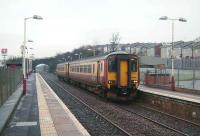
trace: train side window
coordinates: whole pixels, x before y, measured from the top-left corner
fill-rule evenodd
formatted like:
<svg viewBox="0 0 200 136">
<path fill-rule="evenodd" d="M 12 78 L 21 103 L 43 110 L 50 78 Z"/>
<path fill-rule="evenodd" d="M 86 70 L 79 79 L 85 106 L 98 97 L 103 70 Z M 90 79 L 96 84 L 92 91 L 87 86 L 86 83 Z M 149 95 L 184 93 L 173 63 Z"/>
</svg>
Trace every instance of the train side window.
<svg viewBox="0 0 200 136">
<path fill-rule="evenodd" d="M 72 65 L 71 70 L 73 73 L 73 67 Z"/>
<path fill-rule="evenodd" d="M 100 65 L 100 72 L 102 72 L 102 62 Z"/>
<path fill-rule="evenodd" d="M 86 73 L 88 73 L 89 67 L 88 69 L 88 65 L 86 65 Z"/>
<path fill-rule="evenodd" d="M 83 65 L 81 65 L 80 67 L 80 71 L 82 74 L 83 70 Z"/>
<path fill-rule="evenodd" d="M 91 65 L 88 65 L 88 73 L 91 73 Z"/>
<path fill-rule="evenodd" d="M 137 70 L 137 62 L 135 61 L 131 61 L 131 70 L 132 72 L 136 72 Z"/>
<path fill-rule="evenodd" d="M 87 73 L 87 65 L 84 65 L 84 73 Z"/>
<path fill-rule="evenodd" d="M 75 72 L 75 66 L 73 66 L 72 69 L 73 72 Z"/>
<path fill-rule="evenodd" d="M 95 65 L 93 63 L 93 74 L 95 70 Z"/>
<path fill-rule="evenodd" d="M 79 66 L 77 66 L 77 72 L 79 72 Z"/>
<path fill-rule="evenodd" d="M 72 67 L 70 65 L 70 72 L 72 72 Z"/>
<path fill-rule="evenodd" d="M 116 70 L 116 61 L 114 60 L 109 60 L 108 63 L 108 68 L 109 72 L 115 72 Z"/>
</svg>

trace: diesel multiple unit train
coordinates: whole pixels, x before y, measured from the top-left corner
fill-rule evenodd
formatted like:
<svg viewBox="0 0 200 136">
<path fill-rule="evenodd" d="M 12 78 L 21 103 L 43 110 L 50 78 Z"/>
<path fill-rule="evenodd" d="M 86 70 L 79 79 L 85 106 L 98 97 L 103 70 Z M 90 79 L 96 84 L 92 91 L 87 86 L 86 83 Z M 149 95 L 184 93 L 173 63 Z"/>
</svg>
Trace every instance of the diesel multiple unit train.
<svg viewBox="0 0 200 136">
<path fill-rule="evenodd" d="M 93 88 L 89 90 L 91 90 L 105 97 L 116 100 L 131 100 L 136 96 L 139 83 L 139 71 L 138 58 L 137 56 L 132 54 L 128 54 L 124 52 L 114 52 L 107 55 L 94 57 L 86 59 L 84 59 L 57 64 L 56 73 L 59 79 L 62 80 L 72 83 L 75 83 L 81 86 L 83 86 L 87 88 Z"/>
</svg>

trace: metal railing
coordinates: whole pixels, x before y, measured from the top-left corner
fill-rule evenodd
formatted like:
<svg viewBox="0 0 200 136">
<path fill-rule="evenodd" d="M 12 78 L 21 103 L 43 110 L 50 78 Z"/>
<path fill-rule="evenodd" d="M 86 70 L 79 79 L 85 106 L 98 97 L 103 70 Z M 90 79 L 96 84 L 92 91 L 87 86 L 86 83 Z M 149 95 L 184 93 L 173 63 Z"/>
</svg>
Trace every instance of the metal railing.
<svg viewBox="0 0 200 136">
<path fill-rule="evenodd" d="M 19 85 L 22 80 L 22 69 L 20 68 L 10 68 L 0 67 L 0 106 L 5 102 L 12 93 L 16 90 L 18 85 Z"/>
</svg>

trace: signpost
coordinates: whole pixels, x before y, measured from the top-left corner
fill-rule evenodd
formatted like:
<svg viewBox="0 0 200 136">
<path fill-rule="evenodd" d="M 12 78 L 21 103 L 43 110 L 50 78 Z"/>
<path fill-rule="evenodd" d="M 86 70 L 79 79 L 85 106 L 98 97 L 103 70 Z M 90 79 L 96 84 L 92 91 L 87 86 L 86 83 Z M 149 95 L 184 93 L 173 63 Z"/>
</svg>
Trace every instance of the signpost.
<svg viewBox="0 0 200 136">
<path fill-rule="evenodd" d="M 1 53 L 3 57 L 3 61 L 4 67 L 6 65 L 5 62 L 5 58 L 7 55 L 7 50 L 8 52 L 7 48 L 2 48 L 1 51 Z"/>
</svg>

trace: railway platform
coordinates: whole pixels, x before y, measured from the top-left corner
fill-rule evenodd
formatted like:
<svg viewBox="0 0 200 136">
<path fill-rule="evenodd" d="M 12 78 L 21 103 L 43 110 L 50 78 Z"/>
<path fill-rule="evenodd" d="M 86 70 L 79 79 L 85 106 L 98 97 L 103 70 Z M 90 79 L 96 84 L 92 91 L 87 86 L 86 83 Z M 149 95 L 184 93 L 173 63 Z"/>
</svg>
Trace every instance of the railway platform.
<svg viewBox="0 0 200 136">
<path fill-rule="evenodd" d="M 151 108 L 151 109 L 155 109 L 176 117 L 186 120 L 195 124 L 200 124 L 200 95 L 196 94 L 191 94 L 180 92 L 173 91 L 161 89 L 153 88 L 141 85 L 140 86 L 139 88 L 140 92 L 140 98 L 142 99 L 139 99 L 144 105 Z"/>
<path fill-rule="evenodd" d="M 27 92 L 25 96 L 22 96 L 15 110 L 1 133 L 1 135 L 6 136 L 13 136 L 11 135 L 20 136 L 35 136 L 39 135 L 44 136 L 59 136 L 63 135 L 74 136 L 88 136 L 90 135 L 84 127 L 80 123 L 70 111 L 66 106 L 58 97 L 43 79 L 39 74 L 32 74 L 27 81 Z"/>
<path fill-rule="evenodd" d="M 149 93 L 162 96 L 167 97 L 174 99 L 176 99 L 186 101 L 195 103 L 200 104 L 200 95 L 194 94 L 183 93 L 179 92 L 173 91 L 162 89 L 153 88 L 142 85 L 140 85 L 139 88 L 140 91 L 147 93 Z"/>
</svg>

